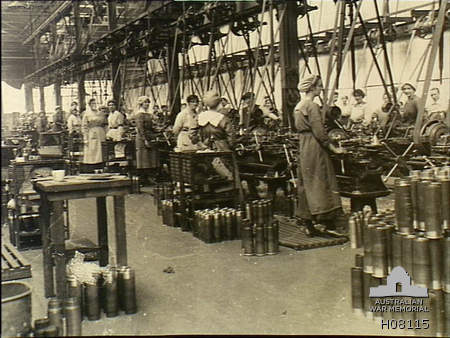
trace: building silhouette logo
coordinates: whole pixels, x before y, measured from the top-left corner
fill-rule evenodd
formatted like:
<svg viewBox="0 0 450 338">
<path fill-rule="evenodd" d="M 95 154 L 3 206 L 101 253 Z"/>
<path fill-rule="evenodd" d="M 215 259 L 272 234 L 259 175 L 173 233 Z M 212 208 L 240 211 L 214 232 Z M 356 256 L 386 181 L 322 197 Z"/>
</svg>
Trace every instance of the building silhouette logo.
<svg viewBox="0 0 450 338">
<path fill-rule="evenodd" d="M 413 286 L 411 284 L 411 278 L 402 266 L 396 266 L 391 272 L 387 278 L 387 285 L 381 285 L 377 287 L 371 287 L 370 290 L 369 297 L 386 297 L 397 296 L 420 297 L 428 297 L 428 289 L 423 287 Z"/>
</svg>

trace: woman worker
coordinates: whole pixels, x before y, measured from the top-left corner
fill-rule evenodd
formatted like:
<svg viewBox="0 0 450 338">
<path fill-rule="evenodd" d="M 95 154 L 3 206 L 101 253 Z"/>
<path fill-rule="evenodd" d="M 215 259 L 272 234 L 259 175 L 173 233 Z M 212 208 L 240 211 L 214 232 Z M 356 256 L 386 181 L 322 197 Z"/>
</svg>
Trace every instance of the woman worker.
<svg viewBox="0 0 450 338">
<path fill-rule="evenodd" d="M 150 103 L 150 99 L 146 96 L 142 96 L 138 98 L 138 110 L 135 116 L 136 126 L 136 135 L 135 139 L 137 168 L 140 172 L 140 177 L 143 184 L 148 184 L 149 169 L 154 169 L 158 167 L 158 153 L 156 149 L 151 149 L 151 142 L 154 133 L 153 126 L 153 120 L 151 112 L 149 111 Z"/>
<path fill-rule="evenodd" d="M 296 128 L 299 133 L 298 194 L 298 201 L 297 216 L 306 224 L 307 234 L 311 236 L 319 233 L 312 223 L 324 225 L 330 235 L 339 235 L 333 231 L 342 220 L 338 215 L 342 214 L 341 203 L 335 174 L 332 162 L 329 155 L 329 151 L 339 154 L 345 152 L 332 144 L 325 130 L 324 123 L 325 117 L 317 103 L 313 102 L 314 98 L 320 94 L 323 88 L 321 78 L 316 75 L 310 75 L 301 82 L 299 90 L 305 93 L 304 98 L 297 106 L 294 115 Z"/>
<path fill-rule="evenodd" d="M 82 122 L 78 109 L 75 107 L 70 110 L 70 115 L 67 120 L 67 124 L 69 135 L 73 135 L 74 133 L 79 134 L 81 133 L 81 128 Z"/>
<path fill-rule="evenodd" d="M 64 114 L 60 105 L 55 107 L 55 112 L 53 116 L 53 124 L 52 131 L 57 132 L 62 131 L 64 128 L 65 123 L 64 120 Z"/>
<path fill-rule="evenodd" d="M 234 129 L 229 118 L 220 112 L 222 108 L 221 98 L 215 91 L 209 91 L 204 94 L 203 103 L 209 108 L 198 115 L 198 123 L 200 127 L 200 137 L 204 145 L 209 149 L 213 151 L 231 151 L 234 140 Z M 233 181 L 233 173 L 230 169 L 230 164 L 223 160 L 219 157 L 217 157 L 212 161 L 212 165 L 218 174 L 225 178 L 229 181 Z"/>
<path fill-rule="evenodd" d="M 371 123 L 372 117 L 372 113 L 369 111 L 368 106 L 364 99 L 366 95 L 361 89 L 355 89 L 353 94 L 355 101 L 354 105 L 351 107 L 350 116 L 350 124 L 362 124 L 367 126 Z"/>
<path fill-rule="evenodd" d="M 84 163 L 90 165 L 95 165 L 101 168 L 103 167 L 98 165 L 103 163 L 102 148 L 102 142 L 104 142 L 106 137 L 105 127 L 106 123 L 106 117 L 104 113 L 97 108 L 96 100 L 93 98 L 89 100 L 87 108 L 83 115 L 82 122 L 82 129 L 85 147 L 84 148 Z"/>
<path fill-rule="evenodd" d="M 106 135 L 108 139 L 112 139 L 114 141 L 121 141 L 124 133 L 124 128 L 125 118 L 123 114 L 117 110 L 117 106 L 115 100 L 109 100 L 107 104 L 109 112 L 108 119 L 108 131 Z"/>
<path fill-rule="evenodd" d="M 234 140 L 234 129 L 230 120 L 230 119 L 220 112 L 221 108 L 221 97 L 213 91 L 209 91 L 204 94 L 203 103 L 209 108 L 198 115 L 198 123 L 200 127 L 200 133 L 203 143 L 210 149 L 216 151 L 231 151 Z"/>
<path fill-rule="evenodd" d="M 174 151 L 183 152 L 190 151 L 194 151 L 198 150 L 198 146 L 191 140 L 195 137 L 194 134 L 198 131 L 197 113 L 197 109 L 199 105 L 199 98 L 195 95 L 191 95 L 187 97 L 187 107 L 180 112 L 177 116 L 173 128 L 173 132 L 177 137 L 177 145 Z"/>
<path fill-rule="evenodd" d="M 412 126 L 415 124 L 418 112 L 419 101 L 419 97 L 415 94 L 416 88 L 412 84 L 408 83 L 404 83 L 401 88 L 402 92 L 406 95 L 407 99 L 404 105 L 401 113 L 402 115 L 402 122 L 408 126 Z"/>
</svg>

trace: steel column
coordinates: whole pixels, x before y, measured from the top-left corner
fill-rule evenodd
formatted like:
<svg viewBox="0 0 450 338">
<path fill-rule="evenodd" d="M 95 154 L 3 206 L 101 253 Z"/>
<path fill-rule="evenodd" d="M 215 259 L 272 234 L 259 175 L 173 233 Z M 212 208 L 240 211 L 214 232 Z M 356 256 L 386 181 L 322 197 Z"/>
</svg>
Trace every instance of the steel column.
<svg viewBox="0 0 450 338">
<path fill-rule="evenodd" d="M 55 104 L 57 106 L 62 106 L 61 86 L 61 82 L 59 79 L 54 85 Z"/>
<path fill-rule="evenodd" d="M 28 112 L 32 111 L 34 112 L 33 92 L 33 87 L 31 83 L 25 83 L 25 101 L 26 111 Z"/>
<path fill-rule="evenodd" d="M 113 57 L 113 62 L 112 60 L 111 64 L 112 91 L 114 100 L 117 102 L 119 108 L 121 103 L 122 91 L 122 76 L 120 66 L 120 62 L 117 57 Z M 112 31 L 117 28 L 117 14 L 116 9 L 117 5 L 116 1 L 108 1 L 108 10 L 109 30 Z M 116 48 L 113 51 L 114 56 L 117 56 L 118 52 Z"/>
<path fill-rule="evenodd" d="M 84 84 L 85 78 L 85 74 L 83 73 L 79 76 L 78 80 L 77 85 L 78 83 L 78 96 L 79 108 L 81 112 L 85 110 L 86 106 L 85 97 L 86 97 L 85 86 L 85 82 Z"/>
<path fill-rule="evenodd" d="M 168 63 L 168 74 L 171 74 L 170 78 L 168 78 L 168 106 L 172 107 L 170 118 L 173 124 L 176 115 L 180 110 L 181 106 L 180 85 L 179 87 L 180 77 L 179 66 L 178 53 L 169 42 L 167 57 Z"/>
<path fill-rule="evenodd" d="M 280 55 L 281 87 L 282 98 L 283 126 L 293 126 L 294 124 L 292 113 L 299 99 L 299 94 L 297 89 L 299 78 L 299 62 L 298 43 L 297 20 L 297 3 L 294 1 L 287 1 L 281 5 L 282 9 L 286 11 L 281 20 L 280 25 L 280 43 L 279 47 Z"/>
</svg>

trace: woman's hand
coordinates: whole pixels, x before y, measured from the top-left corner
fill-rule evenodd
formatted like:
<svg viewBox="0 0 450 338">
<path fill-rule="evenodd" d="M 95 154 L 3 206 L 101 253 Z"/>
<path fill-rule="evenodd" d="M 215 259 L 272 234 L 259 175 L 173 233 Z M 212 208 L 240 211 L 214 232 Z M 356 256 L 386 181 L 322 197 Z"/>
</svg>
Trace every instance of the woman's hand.
<svg viewBox="0 0 450 338">
<path fill-rule="evenodd" d="M 330 143 L 328 147 L 333 153 L 338 154 L 343 154 L 347 153 L 347 151 L 341 147 L 337 147 L 331 143 Z"/>
</svg>

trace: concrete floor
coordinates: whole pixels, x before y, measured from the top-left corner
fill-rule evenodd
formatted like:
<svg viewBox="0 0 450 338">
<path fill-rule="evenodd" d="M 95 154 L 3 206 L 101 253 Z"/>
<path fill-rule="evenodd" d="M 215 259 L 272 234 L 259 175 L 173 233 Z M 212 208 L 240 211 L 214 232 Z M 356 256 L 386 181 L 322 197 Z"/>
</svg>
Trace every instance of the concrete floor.
<svg viewBox="0 0 450 338">
<path fill-rule="evenodd" d="M 406 334 L 402 332 L 382 332 L 379 318 L 375 321 L 353 314 L 351 307 L 350 269 L 359 250 L 350 249 L 349 244 L 339 246 L 303 251 L 297 251 L 282 247 L 279 255 L 258 258 L 240 256 L 240 241 L 232 241 L 215 244 L 206 244 L 177 228 L 162 226 L 151 196 L 145 193 L 128 196 L 126 200 L 126 212 L 129 265 L 135 269 L 139 312 L 134 315 L 121 315 L 115 318 L 103 318 L 98 321 L 83 321 L 83 334 L 90 335 L 250 334 L 353 335 L 369 335 Z M 72 238 L 96 238 L 95 221 L 95 203 L 91 200 L 79 200 L 70 203 Z M 32 264 L 33 279 L 29 280 L 33 287 L 33 319 L 45 317 L 48 303 L 43 296 L 42 256 L 40 249 L 22 253 Z M 168 274 L 162 271 L 170 265 L 176 273 Z"/>
</svg>

